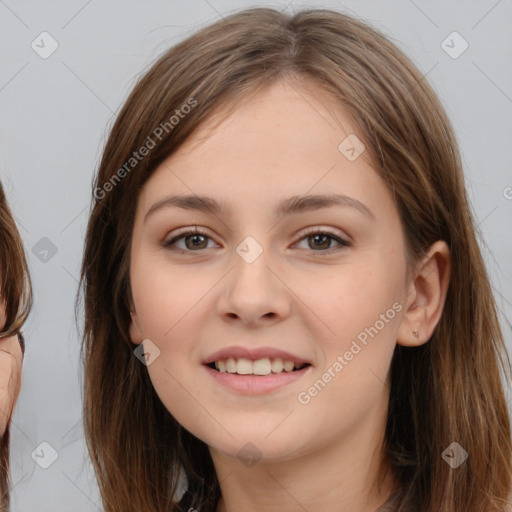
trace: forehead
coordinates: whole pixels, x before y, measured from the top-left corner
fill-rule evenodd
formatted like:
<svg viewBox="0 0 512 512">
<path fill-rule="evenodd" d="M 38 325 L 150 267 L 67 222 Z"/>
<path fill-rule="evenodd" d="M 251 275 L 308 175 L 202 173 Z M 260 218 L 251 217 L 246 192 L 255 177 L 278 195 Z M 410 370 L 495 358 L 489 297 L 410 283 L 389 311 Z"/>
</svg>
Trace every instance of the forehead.
<svg viewBox="0 0 512 512">
<path fill-rule="evenodd" d="M 303 134 L 305 138 L 310 136 L 312 132 L 317 132 L 320 137 L 325 137 L 328 132 L 332 135 L 336 134 L 335 138 L 358 132 L 340 99 L 308 78 L 292 77 L 278 80 L 262 89 L 239 94 L 217 106 L 209 116 L 196 127 L 192 135 L 183 143 L 175 154 L 181 155 L 193 151 L 206 142 L 220 144 L 229 142 L 225 136 L 236 135 L 235 139 L 240 142 L 244 135 L 256 134 L 262 127 L 269 138 L 276 130 L 281 130 L 281 138 L 286 137 L 291 131 L 295 139 Z M 315 140 L 308 139 L 310 147 Z M 244 128 L 243 132 L 237 131 L 240 126 Z"/>
<path fill-rule="evenodd" d="M 308 194 L 349 193 L 357 199 L 359 195 L 374 203 L 382 202 L 382 193 L 390 198 L 386 185 L 371 165 L 361 135 L 337 101 L 312 83 L 299 84 L 295 82 L 279 81 L 255 94 L 240 98 L 220 117 L 214 116 L 199 126 L 182 145 L 159 166 L 145 185 L 144 202 L 157 199 L 167 190 L 180 194 L 214 195 L 227 207 L 238 200 L 247 208 L 247 201 L 259 201 L 266 198 L 281 202 L 285 198 Z M 346 148 L 355 142 L 359 155 L 348 159 Z"/>
</svg>

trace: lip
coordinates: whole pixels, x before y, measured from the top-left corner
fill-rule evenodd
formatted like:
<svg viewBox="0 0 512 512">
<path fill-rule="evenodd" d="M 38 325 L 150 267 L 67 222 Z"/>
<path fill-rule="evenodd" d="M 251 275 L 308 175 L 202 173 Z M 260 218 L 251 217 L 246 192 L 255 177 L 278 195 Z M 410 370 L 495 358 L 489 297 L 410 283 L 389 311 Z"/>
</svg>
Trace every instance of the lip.
<svg viewBox="0 0 512 512">
<path fill-rule="evenodd" d="M 297 381 L 303 377 L 312 370 L 312 366 L 307 366 L 299 370 L 263 376 L 253 375 L 243 375 L 224 373 L 211 368 L 203 363 L 203 367 L 208 372 L 210 376 L 223 386 L 243 394 L 250 395 L 258 395 L 268 393 Z"/>
<path fill-rule="evenodd" d="M 212 354 L 202 361 L 202 365 L 207 365 L 223 359 L 227 359 L 231 357 L 236 359 L 245 358 L 252 360 L 252 361 L 265 358 L 275 359 L 280 358 L 286 361 L 291 361 L 297 364 L 308 364 L 312 365 L 312 362 L 298 356 L 282 350 L 270 347 L 259 347 L 250 349 L 242 346 L 231 346 L 220 350 Z"/>
</svg>

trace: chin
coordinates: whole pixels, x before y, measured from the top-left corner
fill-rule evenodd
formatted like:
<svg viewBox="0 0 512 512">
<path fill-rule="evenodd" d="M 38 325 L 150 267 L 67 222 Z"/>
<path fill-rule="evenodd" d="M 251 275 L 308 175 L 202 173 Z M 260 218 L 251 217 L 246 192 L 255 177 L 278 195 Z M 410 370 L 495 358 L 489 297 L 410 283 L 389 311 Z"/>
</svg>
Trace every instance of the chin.
<svg viewBox="0 0 512 512">
<path fill-rule="evenodd" d="M 299 456 L 301 451 L 300 443 L 301 439 L 297 438 L 291 437 L 284 432 L 284 436 L 276 436 L 272 440 L 267 436 L 268 432 L 263 433 L 261 432 L 255 433 L 249 430 L 245 436 L 240 429 L 234 439 L 227 435 L 222 439 L 205 439 L 204 442 L 209 446 L 210 450 L 221 452 L 225 456 L 238 459 L 245 465 L 249 467 L 259 462 L 274 463 L 293 459 Z"/>
</svg>

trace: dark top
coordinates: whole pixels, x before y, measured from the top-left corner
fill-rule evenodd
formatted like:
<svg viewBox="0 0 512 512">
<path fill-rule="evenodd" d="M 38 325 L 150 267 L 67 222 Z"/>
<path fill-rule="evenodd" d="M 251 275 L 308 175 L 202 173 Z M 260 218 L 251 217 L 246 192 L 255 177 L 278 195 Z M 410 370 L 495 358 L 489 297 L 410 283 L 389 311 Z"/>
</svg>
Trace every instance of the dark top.
<svg viewBox="0 0 512 512">
<path fill-rule="evenodd" d="M 375 512 L 395 512 L 398 508 L 399 503 L 402 496 L 402 492 L 401 489 L 390 496 L 387 501 L 378 508 Z"/>
</svg>

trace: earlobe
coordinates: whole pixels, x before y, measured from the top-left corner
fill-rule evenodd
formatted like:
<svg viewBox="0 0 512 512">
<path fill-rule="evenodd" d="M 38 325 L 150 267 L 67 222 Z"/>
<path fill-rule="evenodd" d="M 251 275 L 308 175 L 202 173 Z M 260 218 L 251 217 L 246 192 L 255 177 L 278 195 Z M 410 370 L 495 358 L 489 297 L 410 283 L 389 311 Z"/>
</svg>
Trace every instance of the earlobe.
<svg viewBox="0 0 512 512">
<path fill-rule="evenodd" d="M 139 344 L 143 342 L 144 337 L 141 330 L 136 312 L 130 312 L 131 320 L 129 329 L 129 333 L 131 341 L 135 344 Z"/>
<path fill-rule="evenodd" d="M 430 248 L 427 254 L 419 265 L 410 287 L 403 320 L 397 335 L 397 344 L 405 346 L 418 346 L 427 342 L 431 337 L 441 317 L 443 310 L 449 285 L 451 266 L 451 257 L 449 249 L 445 241 L 436 241 Z"/>
</svg>

